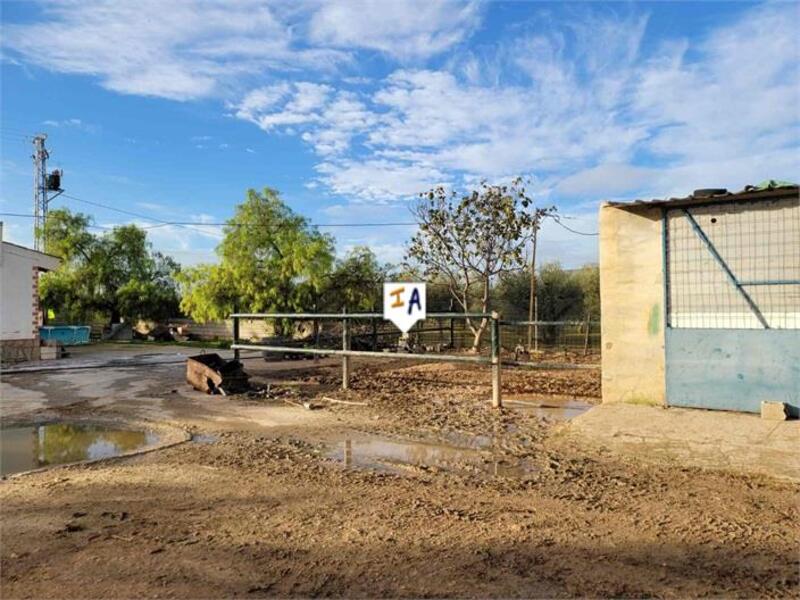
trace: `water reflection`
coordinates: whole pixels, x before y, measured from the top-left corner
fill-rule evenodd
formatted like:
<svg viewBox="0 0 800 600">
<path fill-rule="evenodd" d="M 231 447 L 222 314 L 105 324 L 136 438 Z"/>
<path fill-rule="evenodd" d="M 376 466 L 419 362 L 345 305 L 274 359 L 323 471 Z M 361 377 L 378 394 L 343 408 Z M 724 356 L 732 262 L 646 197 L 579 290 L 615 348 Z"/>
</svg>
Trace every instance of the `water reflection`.
<svg viewBox="0 0 800 600">
<path fill-rule="evenodd" d="M 34 426 L 9 428 L 0 430 L 0 476 L 52 465 L 111 457 L 155 443 L 158 437 L 152 432 L 128 430 L 93 424 L 77 424 L 54 423 Z"/>
<path fill-rule="evenodd" d="M 534 415 L 541 419 L 559 422 L 568 421 L 584 413 L 593 407 L 593 404 L 585 400 L 567 396 L 526 394 L 505 394 L 503 403 L 509 408 Z"/>
<path fill-rule="evenodd" d="M 340 447 L 334 449 L 329 453 L 330 457 L 343 463 L 346 468 L 368 468 L 401 472 L 404 465 L 411 465 L 419 467 L 434 467 L 452 471 L 480 472 L 490 475 L 510 477 L 528 477 L 536 468 L 525 460 L 510 463 L 505 460 L 469 447 L 460 447 L 424 442 L 404 441 L 374 437 L 357 440 L 345 439 Z M 474 444 L 480 447 L 486 443 L 482 440 Z"/>
</svg>

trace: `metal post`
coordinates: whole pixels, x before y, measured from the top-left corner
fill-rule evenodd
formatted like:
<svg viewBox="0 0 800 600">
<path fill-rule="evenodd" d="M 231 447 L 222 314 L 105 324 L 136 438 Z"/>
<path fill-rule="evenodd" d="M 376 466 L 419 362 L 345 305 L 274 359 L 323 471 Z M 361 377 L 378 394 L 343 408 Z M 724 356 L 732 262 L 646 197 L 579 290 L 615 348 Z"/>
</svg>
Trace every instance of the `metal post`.
<svg viewBox="0 0 800 600">
<path fill-rule="evenodd" d="M 449 321 L 449 349 L 455 349 L 454 330 L 454 320 L 451 315 Z M 454 302 L 451 297 L 449 304 L 449 311 L 453 313 L 454 307 Z"/>
<path fill-rule="evenodd" d="M 584 356 L 588 355 L 589 342 L 590 338 L 590 316 L 588 311 L 586 315 L 585 325 L 586 331 L 585 329 L 584 348 Z"/>
<path fill-rule="evenodd" d="M 490 325 L 491 333 L 491 354 L 492 376 L 492 406 L 495 408 L 502 408 L 501 378 L 501 360 L 500 355 L 501 351 L 500 330 L 500 315 L 496 312 L 492 312 Z"/>
<path fill-rule="evenodd" d="M 233 341 L 234 345 L 239 344 L 240 330 L 239 316 L 233 316 Z M 239 361 L 240 359 L 240 349 L 234 349 L 234 360 Z"/>
<path fill-rule="evenodd" d="M 534 297 L 534 320 L 535 324 L 534 329 L 534 352 L 538 354 L 539 348 L 539 327 L 538 323 L 539 319 L 538 306 L 538 297 Z"/>
<path fill-rule="evenodd" d="M 314 348 L 319 348 L 320 330 L 320 326 L 319 321 L 315 319 L 313 322 Z M 319 360 L 319 356 L 314 354 L 314 363 L 318 364 Z"/>
<path fill-rule="evenodd" d="M 342 389 L 346 390 L 349 389 L 350 375 L 350 356 L 346 355 L 343 355 L 342 360 Z M 342 348 L 344 352 L 350 350 L 350 340 L 349 323 L 348 319 L 344 318 L 342 320 Z M 343 314 L 346 314 L 346 308 L 343 308 Z"/>
</svg>

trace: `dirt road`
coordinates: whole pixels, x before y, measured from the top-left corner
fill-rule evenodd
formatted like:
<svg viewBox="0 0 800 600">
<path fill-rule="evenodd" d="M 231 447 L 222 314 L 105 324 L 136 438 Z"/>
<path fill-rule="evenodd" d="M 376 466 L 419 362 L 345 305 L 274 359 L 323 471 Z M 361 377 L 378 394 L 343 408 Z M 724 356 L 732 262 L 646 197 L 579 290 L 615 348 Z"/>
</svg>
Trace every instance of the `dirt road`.
<svg viewBox="0 0 800 600">
<path fill-rule="evenodd" d="M 404 367 L 389 365 L 359 366 L 350 392 L 336 390 L 337 366 L 305 364 L 300 370 L 248 365 L 261 383 L 273 381 L 269 397 L 207 398 L 184 389 L 179 365 L 150 368 L 146 385 L 123 376 L 97 393 L 73 377 L 65 399 L 58 382 L 21 374 L 6 380 L 13 388 L 46 398 L 31 414 L 16 413 L 14 419 L 85 413 L 119 418 L 153 418 L 204 433 L 201 440 L 134 457 L 87 466 L 60 468 L 3 482 L 0 486 L 1 580 L 3 598 L 242 597 L 286 596 L 429 597 L 701 596 L 796 597 L 800 592 L 798 573 L 798 485 L 761 477 L 639 464 L 633 459 L 590 451 L 559 431 L 558 414 L 520 407 L 496 412 L 487 406 L 488 374 L 471 368 L 431 365 Z M 598 395 L 600 378 L 596 372 L 513 372 L 503 382 L 512 393 Z M 310 412 L 282 400 L 318 402 L 326 407 Z M 354 404 L 326 404 L 325 397 Z"/>
</svg>

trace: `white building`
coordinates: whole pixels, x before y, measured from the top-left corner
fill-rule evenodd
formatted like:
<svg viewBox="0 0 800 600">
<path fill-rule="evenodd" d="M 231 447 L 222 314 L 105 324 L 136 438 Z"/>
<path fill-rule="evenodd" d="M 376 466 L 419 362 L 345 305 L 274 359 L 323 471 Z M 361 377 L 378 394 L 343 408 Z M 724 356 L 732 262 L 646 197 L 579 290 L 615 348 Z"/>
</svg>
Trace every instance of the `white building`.
<svg viewBox="0 0 800 600">
<path fill-rule="evenodd" d="M 39 304 L 38 284 L 40 273 L 57 268 L 59 264 L 59 258 L 2 240 L 2 223 L 0 223 L 0 358 L 3 363 L 30 360 L 38 360 L 40 356 L 39 327 L 42 323 L 42 316 Z"/>
</svg>

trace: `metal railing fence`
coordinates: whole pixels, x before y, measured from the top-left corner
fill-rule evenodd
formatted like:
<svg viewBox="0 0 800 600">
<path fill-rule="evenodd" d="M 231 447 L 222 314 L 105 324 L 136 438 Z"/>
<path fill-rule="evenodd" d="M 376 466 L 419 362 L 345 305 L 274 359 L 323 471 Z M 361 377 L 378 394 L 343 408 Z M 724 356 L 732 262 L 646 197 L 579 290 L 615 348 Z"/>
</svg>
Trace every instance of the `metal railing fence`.
<svg viewBox="0 0 800 600">
<path fill-rule="evenodd" d="M 596 365 L 556 364 L 502 360 L 501 326 L 517 327 L 530 325 L 543 326 L 559 324 L 554 322 L 503 321 L 498 313 L 458 313 L 452 312 L 428 313 L 425 320 L 435 320 L 440 324 L 439 328 L 411 330 L 408 335 L 421 336 L 437 333 L 440 344 L 434 353 L 425 353 L 394 351 L 378 351 L 378 338 L 387 335 L 400 337 L 400 333 L 392 326 L 390 330 L 379 330 L 378 324 L 384 325 L 383 313 L 343 313 L 236 313 L 229 315 L 233 322 L 233 342 L 231 346 L 238 361 L 241 350 L 297 354 L 342 356 L 342 389 L 349 389 L 352 370 L 351 357 L 390 358 L 423 361 L 490 364 L 491 368 L 492 390 L 492 407 L 502 407 L 501 373 L 503 364 L 548 369 L 571 369 L 596 368 Z M 240 337 L 240 323 L 242 319 L 263 319 L 313 322 L 314 347 L 267 343 L 243 343 Z M 453 354 L 441 353 L 442 341 L 447 338 L 446 348 L 456 349 L 456 322 L 463 322 L 467 319 L 487 320 L 489 354 Z M 341 327 L 341 349 L 319 348 L 320 334 L 320 322 L 339 322 Z M 353 339 L 353 322 L 370 321 L 372 330 L 360 335 L 371 340 L 373 350 L 355 350 L 351 347 Z M 425 350 L 430 347 L 417 341 Z M 438 344 L 431 344 L 436 349 Z"/>
</svg>

